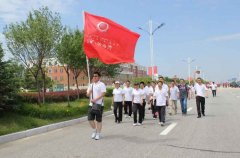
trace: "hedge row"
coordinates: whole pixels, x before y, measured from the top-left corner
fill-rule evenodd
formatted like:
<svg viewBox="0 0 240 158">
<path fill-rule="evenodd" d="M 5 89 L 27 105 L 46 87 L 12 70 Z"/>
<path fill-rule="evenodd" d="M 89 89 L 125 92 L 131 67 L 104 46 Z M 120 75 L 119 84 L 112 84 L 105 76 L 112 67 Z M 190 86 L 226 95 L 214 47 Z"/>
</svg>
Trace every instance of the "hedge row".
<svg viewBox="0 0 240 158">
<path fill-rule="evenodd" d="M 62 102 L 67 101 L 67 91 L 63 91 L 59 92 L 49 92 L 45 93 L 45 101 L 48 102 Z M 20 93 L 21 100 L 24 102 L 33 103 L 37 103 L 38 99 L 38 93 L 34 92 L 27 92 L 25 93 Z M 69 92 L 69 96 L 71 101 L 76 100 L 78 97 L 77 90 L 70 90 Z M 86 89 L 84 89 L 79 91 L 80 94 L 80 98 L 86 98 Z M 43 92 L 42 94 L 41 92 L 41 100 L 42 98 Z"/>
</svg>

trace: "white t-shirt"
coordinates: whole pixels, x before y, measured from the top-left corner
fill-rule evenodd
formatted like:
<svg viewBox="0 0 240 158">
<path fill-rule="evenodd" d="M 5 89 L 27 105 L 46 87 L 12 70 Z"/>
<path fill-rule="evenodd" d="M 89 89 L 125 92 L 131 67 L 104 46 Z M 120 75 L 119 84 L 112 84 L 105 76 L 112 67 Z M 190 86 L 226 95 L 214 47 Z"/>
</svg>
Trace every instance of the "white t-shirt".
<svg viewBox="0 0 240 158">
<path fill-rule="evenodd" d="M 112 94 L 114 95 L 114 99 L 113 97 L 114 101 L 115 102 L 122 102 L 123 100 L 123 93 L 124 95 L 123 89 L 119 87 L 118 89 L 116 88 L 115 87 Z"/>
<path fill-rule="evenodd" d="M 170 100 L 177 100 L 178 98 L 178 96 L 179 90 L 177 86 L 173 86 L 175 87 L 171 87 L 170 90 Z"/>
<path fill-rule="evenodd" d="M 124 87 L 123 92 L 125 97 L 125 101 L 132 101 L 132 94 L 133 88 L 131 87 Z"/>
<path fill-rule="evenodd" d="M 165 89 L 168 93 L 169 88 L 167 84 L 163 83 L 162 88 L 163 89 Z M 157 84 L 156 83 L 155 90 L 158 90 L 159 88 Z"/>
<path fill-rule="evenodd" d="M 90 85 L 87 90 L 88 93 L 91 89 L 93 90 L 93 94 L 90 94 L 90 98 L 92 99 L 94 99 L 100 96 L 101 94 L 106 92 L 106 87 L 104 83 L 99 81 L 96 83 L 94 83 L 90 84 Z M 103 107 L 103 98 L 99 99 L 96 101 L 96 104 L 101 104 Z M 91 102 L 89 105 L 92 106 Z M 93 95 L 93 98 L 92 97 Z"/>
<path fill-rule="evenodd" d="M 142 99 L 146 99 L 147 94 L 147 90 L 144 88 L 142 89 L 140 88 L 142 95 Z"/>
<path fill-rule="evenodd" d="M 167 90 L 162 88 L 162 90 L 157 89 L 154 93 L 154 97 L 156 98 L 156 106 L 166 106 L 167 96 L 168 98 L 168 92 L 166 91 Z"/>
<path fill-rule="evenodd" d="M 141 98 L 142 100 L 142 90 L 141 89 L 135 90 L 137 89 L 133 89 L 132 96 L 134 97 L 133 102 L 134 103 L 141 103 L 142 102 Z"/>
<path fill-rule="evenodd" d="M 217 89 L 217 85 L 216 84 L 212 84 L 210 85 L 212 90 L 216 90 Z"/>
<path fill-rule="evenodd" d="M 204 84 L 199 85 L 197 82 L 194 87 L 196 92 L 196 96 L 206 97 L 205 96 L 205 91 L 208 90 Z"/>
</svg>

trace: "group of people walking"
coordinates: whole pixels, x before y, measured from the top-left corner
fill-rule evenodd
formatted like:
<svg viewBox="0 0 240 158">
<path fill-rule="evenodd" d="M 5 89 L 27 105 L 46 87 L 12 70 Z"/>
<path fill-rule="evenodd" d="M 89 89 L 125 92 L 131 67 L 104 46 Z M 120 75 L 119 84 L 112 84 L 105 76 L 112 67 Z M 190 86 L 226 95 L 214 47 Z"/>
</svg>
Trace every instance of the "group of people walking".
<svg viewBox="0 0 240 158">
<path fill-rule="evenodd" d="M 187 115 L 187 102 L 189 95 L 193 95 L 189 91 L 195 90 L 198 118 L 205 115 L 205 92 L 207 89 L 201 78 L 197 78 L 195 85 L 191 87 L 187 85 L 183 79 L 180 79 L 180 83 L 178 84 L 174 81 L 171 82 L 169 86 L 164 82 L 164 77 L 160 76 L 158 82 L 153 81 L 145 84 L 144 82 L 134 83 L 132 88 L 129 80 L 125 82 L 122 89 L 119 81 L 115 81 L 114 84 L 112 103 L 113 111 L 115 118 L 115 123 L 121 123 L 123 119 L 123 112 L 125 117 L 133 118 L 133 126 L 140 126 L 144 123 L 146 104 L 152 112 L 153 119 L 156 119 L 158 117 L 160 126 L 164 126 L 165 122 L 166 112 L 166 106 L 170 107 L 168 111 L 170 115 L 177 115 L 177 101 L 180 100 L 181 108 L 182 115 Z M 93 76 L 93 83 L 89 87 L 87 91 L 87 95 L 91 98 L 91 102 L 89 106 L 88 117 L 89 122 L 93 130 L 92 138 L 97 140 L 100 139 L 100 134 L 102 126 L 103 99 L 106 90 L 106 86 L 100 80 L 100 75 L 97 71 Z M 216 96 L 216 92 L 214 92 L 214 96 Z"/>
</svg>

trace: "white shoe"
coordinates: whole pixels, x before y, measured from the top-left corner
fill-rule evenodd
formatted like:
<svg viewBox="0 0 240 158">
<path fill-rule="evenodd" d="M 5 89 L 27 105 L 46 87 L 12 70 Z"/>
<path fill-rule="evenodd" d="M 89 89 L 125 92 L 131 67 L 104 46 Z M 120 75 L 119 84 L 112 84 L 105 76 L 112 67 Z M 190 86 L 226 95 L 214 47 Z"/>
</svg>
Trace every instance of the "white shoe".
<svg viewBox="0 0 240 158">
<path fill-rule="evenodd" d="M 133 123 L 133 126 L 137 126 L 137 124 L 135 123 Z"/>
<path fill-rule="evenodd" d="M 91 138 L 94 139 L 95 139 L 96 136 L 96 132 L 93 132 Z"/>
<path fill-rule="evenodd" d="M 137 123 L 137 126 L 141 126 L 143 124 L 141 123 Z"/>
<path fill-rule="evenodd" d="M 100 138 L 100 134 L 98 132 L 95 137 L 95 140 L 99 140 Z"/>
</svg>

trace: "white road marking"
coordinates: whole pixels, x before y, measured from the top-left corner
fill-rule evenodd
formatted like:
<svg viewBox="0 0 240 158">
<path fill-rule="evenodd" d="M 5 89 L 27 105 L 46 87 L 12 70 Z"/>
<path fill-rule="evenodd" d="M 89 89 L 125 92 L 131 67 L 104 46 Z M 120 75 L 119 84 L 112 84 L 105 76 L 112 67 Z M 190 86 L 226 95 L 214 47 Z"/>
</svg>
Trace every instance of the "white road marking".
<svg viewBox="0 0 240 158">
<path fill-rule="evenodd" d="M 169 125 L 165 130 L 160 133 L 160 135 L 167 135 L 177 124 L 178 123 L 173 123 Z"/>
<path fill-rule="evenodd" d="M 187 109 L 188 112 L 192 110 L 194 108 L 191 107 Z"/>
</svg>

